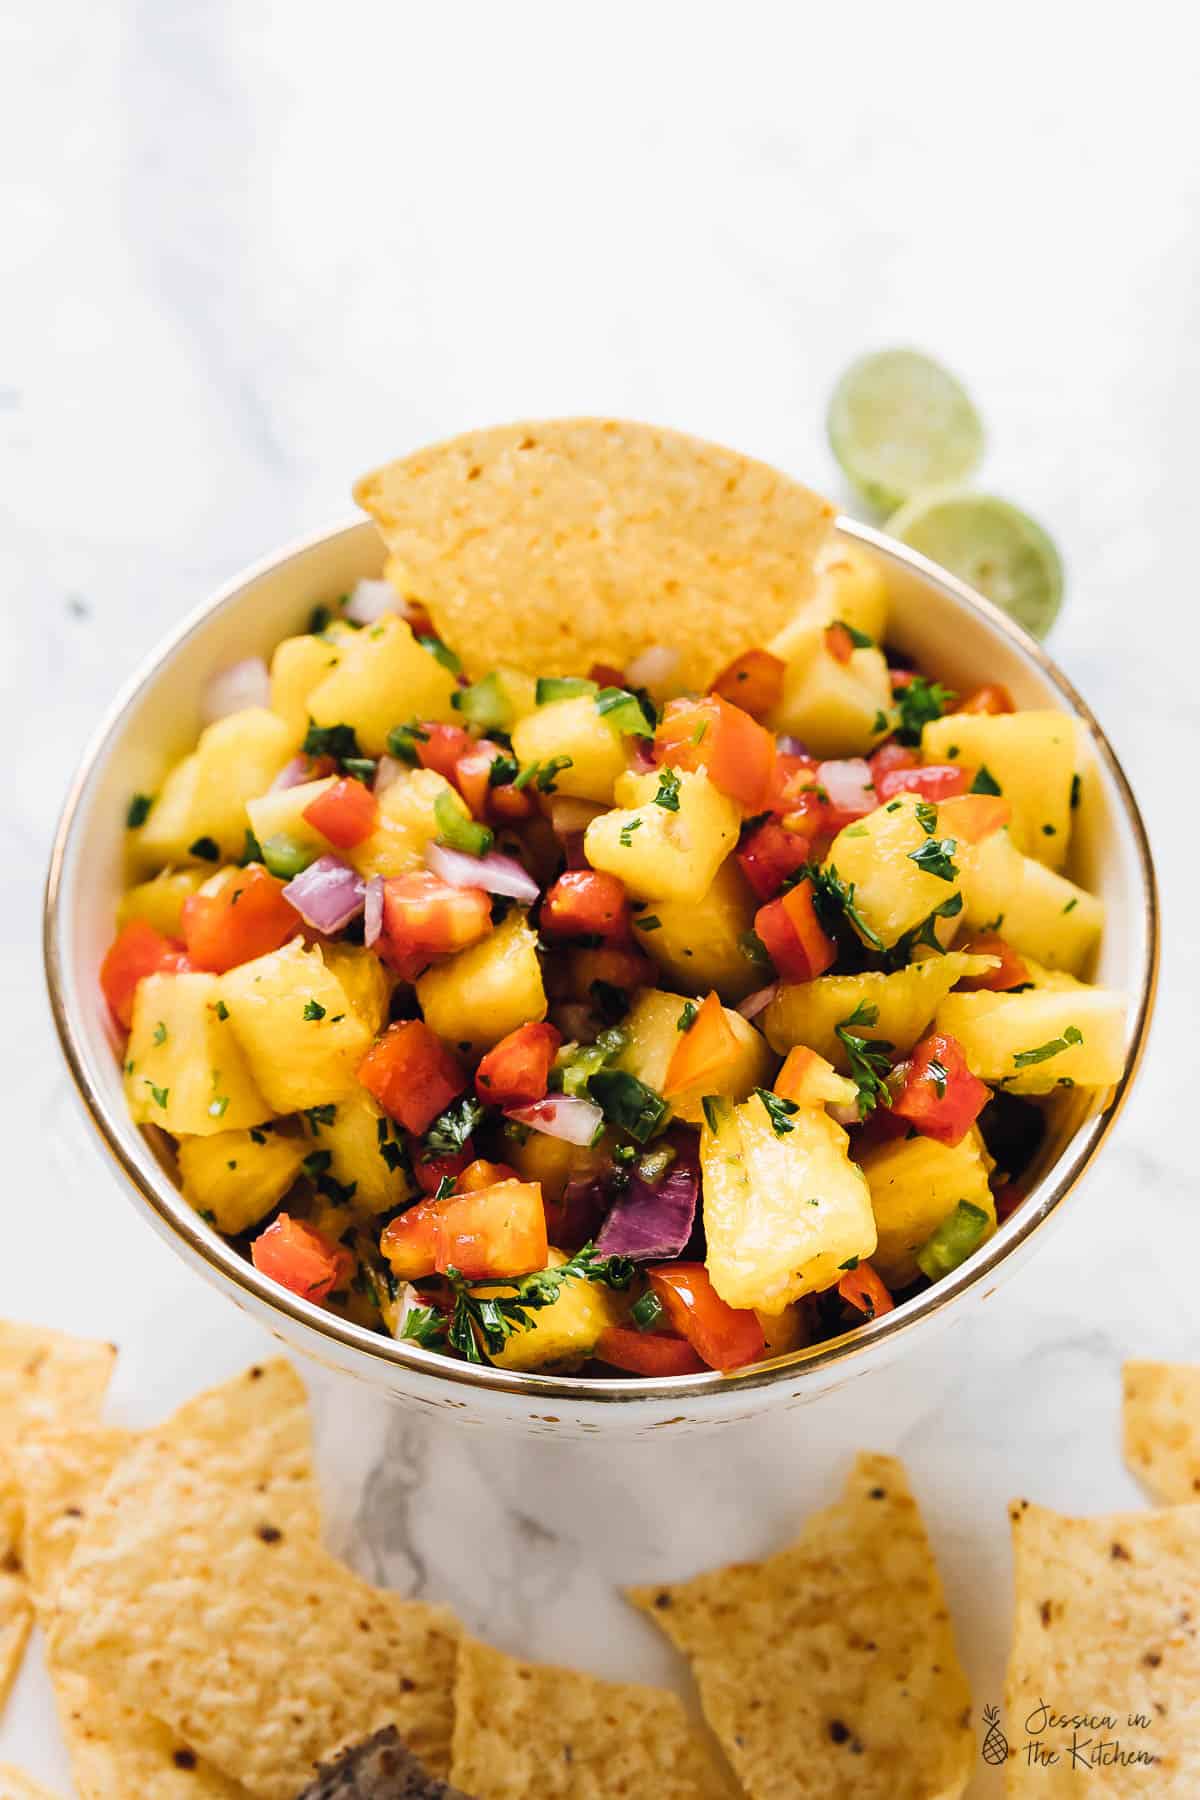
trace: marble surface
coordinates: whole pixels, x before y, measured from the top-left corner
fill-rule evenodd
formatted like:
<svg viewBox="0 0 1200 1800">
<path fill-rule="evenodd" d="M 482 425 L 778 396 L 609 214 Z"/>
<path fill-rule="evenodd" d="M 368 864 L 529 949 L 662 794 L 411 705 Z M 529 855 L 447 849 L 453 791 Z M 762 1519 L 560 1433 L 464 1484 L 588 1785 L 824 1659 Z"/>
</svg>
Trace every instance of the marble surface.
<svg viewBox="0 0 1200 1800">
<path fill-rule="evenodd" d="M 615 1594 L 617 1580 L 670 1575 L 777 1545 L 837 1483 L 855 1445 L 903 1455 L 934 1534 L 979 1707 L 1000 1697 L 1009 1604 L 1005 1501 L 1015 1493 L 1080 1511 L 1135 1503 L 1115 1437 L 1121 1356 L 1196 1354 L 1194 1272 L 1200 1241 L 1189 1155 L 1200 944 L 1193 927 L 1195 714 L 1194 429 L 1200 406 L 1194 317 L 1200 172 L 1187 58 L 1158 55 L 1166 5 L 1143 5 L 1139 33 L 1076 35 L 1070 11 L 1014 3 L 977 42 L 980 16 L 950 4 L 844 10 L 608 5 L 297 6 L 284 0 L 67 0 L 53 9 L 18 0 L 0 11 L 0 551 L 7 776 L 0 794 L 0 1068 L 7 1119 L 0 1311 L 120 1340 L 113 1417 L 141 1424 L 264 1350 L 265 1338 L 143 1228 L 74 1105 L 48 1021 L 37 940 L 42 873 L 56 808 L 85 735 L 132 663 L 205 591 L 261 551 L 346 513 L 350 478 L 376 459 L 463 426 L 515 416 L 602 409 L 671 422 L 753 450 L 837 492 L 820 420 L 830 384 L 849 356 L 880 341 L 918 341 L 967 373 L 991 429 L 986 481 L 1039 513 L 1065 548 L 1071 594 L 1053 646 L 1116 740 L 1150 818 L 1166 899 L 1166 955 L 1157 1029 L 1143 1081 L 1085 1191 L 1031 1263 L 961 1330 L 817 1406 L 722 1437 L 606 1451 L 471 1437 L 385 1407 L 359 1388 L 313 1377 L 333 1537 L 371 1577 L 455 1603 L 470 1624 L 504 1646 L 611 1672 L 668 1677 L 668 1656 Z M 71 1792 L 36 1652 L 0 1725 L 0 1754 Z"/>
</svg>

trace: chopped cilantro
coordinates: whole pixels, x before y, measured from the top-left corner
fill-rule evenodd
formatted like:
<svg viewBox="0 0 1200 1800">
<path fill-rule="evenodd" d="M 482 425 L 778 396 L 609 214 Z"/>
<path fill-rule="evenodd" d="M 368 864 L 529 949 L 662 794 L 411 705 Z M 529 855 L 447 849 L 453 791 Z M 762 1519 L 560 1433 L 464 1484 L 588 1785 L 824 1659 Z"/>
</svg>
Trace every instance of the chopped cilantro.
<svg viewBox="0 0 1200 1800">
<path fill-rule="evenodd" d="M 1077 771 L 1072 777 L 1070 796 L 1070 806 L 1072 810 L 1077 809 L 1080 803 L 1081 793 L 1081 777 Z"/>
<path fill-rule="evenodd" d="M 429 734 L 417 720 L 413 719 L 394 727 L 387 734 L 387 748 L 389 753 L 398 760 L 414 765 L 418 762 L 417 742 L 429 742 Z"/>
<path fill-rule="evenodd" d="M 678 1031 L 685 1032 L 691 1029 L 697 1015 L 698 1009 L 693 1000 L 686 1001 L 677 1021 L 676 1027 Z"/>
<path fill-rule="evenodd" d="M 326 1008 L 315 999 L 311 998 L 304 1005 L 302 1016 L 305 1021 L 320 1021 L 326 1016 Z"/>
<path fill-rule="evenodd" d="M 485 1117 L 485 1109 L 474 1095 L 467 1094 L 454 1101 L 436 1117 L 424 1135 L 423 1152 L 427 1159 L 456 1155 L 464 1149 L 468 1140 Z"/>
<path fill-rule="evenodd" d="M 871 728 L 872 736 L 886 732 L 888 728 L 888 721 L 886 713 L 881 709 L 876 712 Z"/>
<path fill-rule="evenodd" d="M 482 1363 L 501 1353 L 509 1336 L 534 1324 L 533 1314 L 555 1302 L 567 1280 L 583 1280 L 619 1289 L 627 1289 L 634 1276 L 634 1263 L 622 1257 L 597 1258 L 591 1242 L 560 1267 L 534 1272 L 518 1281 L 506 1293 L 485 1297 L 474 1290 L 491 1283 L 470 1281 L 452 1266 L 445 1273 L 455 1301 L 447 1335 L 450 1346 L 469 1361 Z"/>
<path fill-rule="evenodd" d="M 337 1108 L 335 1103 L 324 1103 L 302 1110 L 314 1137 L 319 1135 L 320 1128 L 331 1126 L 335 1120 Z"/>
<path fill-rule="evenodd" d="M 923 872 L 947 882 L 951 882 L 958 876 L 958 869 L 951 859 L 957 848 L 957 842 L 953 837 L 940 840 L 931 837 L 916 850 L 908 854 L 908 859 L 914 862 Z"/>
<path fill-rule="evenodd" d="M 869 1040 L 856 1033 L 855 1027 L 873 1027 L 878 1021 L 878 1008 L 874 1003 L 860 1002 L 849 1016 L 834 1028 L 850 1062 L 850 1075 L 858 1090 L 859 1117 L 863 1118 L 888 1096 L 885 1077 L 890 1070 L 890 1053 L 894 1046 L 886 1039 Z"/>
<path fill-rule="evenodd" d="M 1032 1049 L 1014 1054 L 1014 1066 L 1018 1069 L 1037 1064 L 1056 1056 L 1069 1048 L 1083 1043 L 1083 1035 L 1075 1025 L 1069 1025 L 1064 1030 L 1061 1036 L 1053 1039 L 1042 1045 Z"/>
<path fill-rule="evenodd" d="M 153 804 L 153 797 L 140 792 L 134 794 L 128 804 L 126 815 L 126 824 L 129 829 L 136 829 L 145 823 Z"/>
<path fill-rule="evenodd" d="M 1041 828 L 1044 835 L 1051 837 L 1056 835 L 1056 827 L 1049 823 L 1044 823 Z"/>
<path fill-rule="evenodd" d="M 229 1016 L 229 1010 L 223 999 L 218 999 L 214 1004 L 214 1012 L 217 1019 L 222 1022 L 228 1020 Z"/>
<path fill-rule="evenodd" d="M 955 693 L 937 683 L 931 683 L 924 676 L 916 675 L 895 693 L 895 701 L 899 714 L 899 723 L 895 732 L 897 742 L 908 745 L 919 743 L 923 726 L 943 716 L 949 704 L 957 697 Z"/>
<path fill-rule="evenodd" d="M 497 787 L 511 784 L 519 774 L 519 765 L 516 758 L 506 753 L 502 753 L 493 758 L 488 771 L 488 787 Z"/>
<path fill-rule="evenodd" d="M 673 769 L 665 768 L 660 771 L 658 789 L 654 797 L 654 804 L 672 812 L 679 812 L 679 800 L 680 784 L 679 777 Z"/>
<path fill-rule="evenodd" d="M 1063 914 L 1069 914 L 1078 904 L 1078 896 L 1071 898 L 1062 908 Z"/>
<path fill-rule="evenodd" d="M 652 1289 L 648 1289 L 632 1306 L 630 1316 L 636 1328 L 640 1331 L 652 1330 L 660 1321 L 664 1312 L 663 1304 Z"/>
<path fill-rule="evenodd" d="M 634 919 L 636 928 L 645 932 L 652 932 L 661 928 L 661 921 L 656 915 L 648 914 Z"/>
<path fill-rule="evenodd" d="M 766 947 L 756 932 L 752 928 L 739 933 L 737 941 L 740 953 L 748 960 L 757 965 L 766 966 L 770 960 Z"/>
<path fill-rule="evenodd" d="M 609 1122 L 623 1129 L 639 1143 L 646 1143 L 665 1122 L 670 1110 L 667 1102 L 655 1090 L 624 1070 L 601 1069 L 591 1075 L 588 1084 L 589 1094 L 600 1106 Z"/>
<path fill-rule="evenodd" d="M 568 755 L 556 755 L 541 765 L 538 771 L 536 781 L 537 790 L 542 793 L 553 793 L 556 789 L 556 777 L 562 771 L 573 766 L 573 758 Z"/>
<path fill-rule="evenodd" d="M 166 1042 L 168 1035 L 168 1031 L 165 1022 L 160 1020 L 157 1023 L 153 1033 L 153 1044 L 160 1045 Z"/>
<path fill-rule="evenodd" d="M 440 638 L 430 635 L 420 635 L 416 641 L 453 675 L 461 674 L 461 664 L 459 658 Z"/>
<path fill-rule="evenodd" d="M 954 893 L 932 911 L 918 926 L 903 934 L 888 954 L 888 966 L 894 969 L 905 967 L 912 959 L 913 953 L 917 945 L 925 945 L 940 955 L 945 955 L 945 950 L 936 933 L 936 923 L 939 918 L 949 918 L 957 916 L 963 910 L 963 899 L 961 893 Z"/>
<path fill-rule="evenodd" d="M 726 1107 L 726 1103 L 722 1097 L 711 1095 L 703 1097 L 701 1102 L 704 1119 L 709 1131 L 715 1135 L 719 1132 Z"/>
<path fill-rule="evenodd" d="M 975 794 L 999 795 L 1003 792 L 1000 786 L 985 765 L 981 765 L 975 775 L 968 792 Z"/>
<path fill-rule="evenodd" d="M 415 1342 L 427 1349 L 445 1343 L 448 1324 L 446 1316 L 436 1308 L 418 1306 L 412 1308 L 405 1317 L 400 1334 L 401 1339 Z"/>
<path fill-rule="evenodd" d="M 169 1096 L 169 1088 L 155 1086 L 149 1079 L 145 1078 L 153 1099 L 156 1104 L 163 1109 L 167 1108 Z"/>
<path fill-rule="evenodd" d="M 640 817 L 634 817 L 621 828 L 619 835 L 619 842 L 622 847 L 632 847 L 632 836 L 635 831 L 641 828 L 643 822 Z"/>
<path fill-rule="evenodd" d="M 872 949 L 882 952 L 885 947 L 881 938 L 866 922 L 855 902 L 855 884 L 842 881 L 835 866 L 825 868 L 816 864 L 808 864 L 803 867 L 787 885 L 795 885 L 798 880 L 809 879 L 814 887 L 814 901 L 823 924 L 835 925 L 839 917 L 844 917 L 862 942 Z"/>
<path fill-rule="evenodd" d="M 800 1111 L 797 1103 L 777 1095 L 761 1087 L 756 1086 L 753 1091 L 761 1101 L 765 1109 L 773 1131 L 777 1137 L 782 1137 L 793 1131 L 794 1127 L 791 1122 L 791 1116 Z"/>
<path fill-rule="evenodd" d="M 331 622 L 333 615 L 330 608 L 326 605 L 321 604 L 314 607 L 310 613 L 307 630 L 310 635 L 319 635 L 323 633 Z"/>
<path fill-rule="evenodd" d="M 188 854 L 200 859 L 214 863 L 220 860 L 220 847 L 215 839 L 207 835 L 203 835 L 194 840 L 188 847 Z"/>
<path fill-rule="evenodd" d="M 854 649 L 871 648 L 875 647 L 875 640 L 868 634 L 842 620 L 837 620 L 836 624 L 849 635 Z"/>
<path fill-rule="evenodd" d="M 918 822 L 927 835 L 931 836 L 935 833 L 937 826 L 937 810 L 936 806 L 926 801 L 918 801 L 915 810 L 915 815 Z"/>
<path fill-rule="evenodd" d="M 361 755 L 354 729 L 347 724 L 341 723 L 326 727 L 318 726 L 311 719 L 301 748 L 304 754 L 312 757 L 329 756 L 340 764 L 347 758 L 358 759 Z"/>
</svg>

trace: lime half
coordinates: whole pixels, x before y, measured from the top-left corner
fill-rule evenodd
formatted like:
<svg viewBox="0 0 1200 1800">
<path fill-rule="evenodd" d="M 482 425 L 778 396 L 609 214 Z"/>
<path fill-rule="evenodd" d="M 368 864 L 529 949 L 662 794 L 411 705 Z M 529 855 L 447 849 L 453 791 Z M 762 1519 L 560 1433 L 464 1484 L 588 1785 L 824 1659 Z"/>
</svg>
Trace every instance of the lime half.
<svg viewBox="0 0 1200 1800">
<path fill-rule="evenodd" d="M 1063 568 L 1057 549 L 1042 527 L 1020 509 L 997 497 L 966 492 L 921 495 L 899 510 L 887 524 L 888 532 L 973 586 L 1036 638 L 1044 638 L 1057 617 L 1062 600 Z"/>
<path fill-rule="evenodd" d="M 980 462 L 984 439 L 982 425 L 969 396 L 953 375 L 921 353 L 904 348 L 871 353 L 852 364 L 838 382 L 828 408 L 827 427 L 831 448 L 845 474 L 865 499 L 881 513 L 889 513 L 920 491 L 964 482 Z"/>
</svg>

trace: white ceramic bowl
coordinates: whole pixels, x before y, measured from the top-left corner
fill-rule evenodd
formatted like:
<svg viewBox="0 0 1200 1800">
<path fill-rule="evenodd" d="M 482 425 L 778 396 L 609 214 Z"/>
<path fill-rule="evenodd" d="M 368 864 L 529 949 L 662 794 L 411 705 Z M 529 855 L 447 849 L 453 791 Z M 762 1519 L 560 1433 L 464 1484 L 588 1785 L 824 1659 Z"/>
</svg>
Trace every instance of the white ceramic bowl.
<svg viewBox="0 0 1200 1800">
<path fill-rule="evenodd" d="M 889 640 L 962 692 L 989 680 L 1006 683 L 1021 706 L 1055 706 L 1082 719 L 1093 752 L 1084 776 L 1071 862 L 1073 875 L 1105 898 L 1109 915 L 1097 978 L 1129 995 L 1126 1074 L 1108 1104 L 1099 1108 L 1081 1095 L 1057 1113 L 1029 1196 L 989 1242 L 953 1274 L 888 1315 L 841 1337 L 729 1376 L 706 1374 L 660 1381 L 512 1373 L 460 1363 L 342 1321 L 266 1280 L 185 1204 L 175 1184 L 167 1139 L 130 1122 L 123 1098 L 118 1053 L 97 976 L 123 883 L 124 814 L 132 792 L 154 792 L 167 765 L 190 747 L 199 728 L 198 700 L 209 675 L 244 656 L 269 653 L 278 640 L 300 628 L 311 607 L 382 571 L 383 546 L 372 524 L 358 522 L 282 551 L 245 572 L 204 603 L 134 676 L 99 729 L 67 797 L 53 852 L 46 895 L 45 952 L 50 995 L 62 1045 L 84 1104 L 127 1179 L 131 1201 L 186 1260 L 291 1346 L 408 1401 L 470 1421 L 562 1436 L 704 1426 L 805 1402 L 880 1363 L 985 1297 L 1025 1253 L 1088 1168 L 1129 1088 L 1144 1045 L 1154 993 L 1158 940 L 1155 882 L 1143 822 L 1120 765 L 1087 707 L 1040 647 L 987 602 L 917 554 L 865 527 L 843 519 L 838 530 L 872 551 L 885 567 L 891 598 Z"/>
</svg>

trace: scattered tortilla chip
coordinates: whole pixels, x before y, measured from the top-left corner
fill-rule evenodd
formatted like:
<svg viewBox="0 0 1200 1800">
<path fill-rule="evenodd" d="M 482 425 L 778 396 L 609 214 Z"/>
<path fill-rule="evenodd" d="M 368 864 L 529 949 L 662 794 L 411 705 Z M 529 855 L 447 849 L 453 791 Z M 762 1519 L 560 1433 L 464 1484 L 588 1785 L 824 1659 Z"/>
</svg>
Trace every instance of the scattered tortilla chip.
<svg viewBox="0 0 1200 1800">
<path fill-rule="evenodd" d="M 51 1792 L 18 1769 L 8 1764 L 0 1766 L 0 1800 L 58 1800 Z"/>
<path fill-rule="evenodd" d="M 810 1517 L 795 1545 L 761 1562 L 731 1566 L 677 1585 L 633 1589 L 629 1595 L 692 1662 L 704 1712 L 751 1800 L 948 1800 L 964 1792 L 975 1756 L 968 1685 L 960 1665 L 938 1571 L 902 1465 L 889 1457 L 861 1454 L 838 1503 Z"/>
<path fill-rule="evenodd" d="M 1200 1504 L 1082 1519 L 1066 1517 L 1023 1501 L 1010 1507 L 1015 1558 L 1015 1625 L 1006 1683 L 1007 1793 L 1044 1800 L 1063 1793 L 1152 1794 L 1190 1800 L 1200 1789 Z M 1047 1708 L 1053 1708 L 1061 1723 L 1052 1723 Z"/>
<path fill-rule="evenodd" d="M 1123 1419 L 1124 1457 L 1130 1469 L 1161 1504 L 1192 1502 L 1200 1498 L 1200 1366 L 1128 1360 L 1123 1367 Z"/>
<path fill-rule="evenodd" d="M 471 1799 L 429 1773 L 404 1745 L 394 1727 L 388 1727 L 365 1741 L 346 1750 L 332 1762 L 321 1766 L 316 1780 L 299 1796 L 299 1800 L 467 1800 Z"/>
<path fill-rule="evenodd" d="M 667 645 L 680 652 L 679 687 L 704 688 L 738 653 L 767 643 L 815 593 L 817 559 L 835 515 L 827 502 L 767 465 L 682 433 L 618 420 L 585 418 L 514 424 L 467 434 L 393 462 L 358 481 L 354 497 L 374 518 L 406 577 L 406 594 L 426 605 L 440 631 L 475 677 L 505 663 L 534 673 L 585 674 L 596 660 L 622 668 L 651 645 Z"/>
<path fill-rule="evenodd" d="M 523 1662 L 464 1637 L 460 1645 L 451 1779 L 477 1800 L 525 1800 L 536 1793 L 540 1800 L 606 1800 L 618 1796 L 646 1795 L 658 1800 L 697 1800 L 731 1793 L 675 1694 L 647 1686 L 610 1682 L 577 1671 Z"/>
<path fill-rule="evenodd" d="M 32 1623 L 32 1610 L 20 1571 L 15 1536 L 0 1520 L 0 1709 L 2 1709 L 20 1667 Z"/>
<path fill-rule="evenodd" d="M 138 1506 L 122 1505 L 123 1472 L 139 1458 L 137 1451 L 119 1468 L 81 1534 L 60 1585 L 48 1639 L 51 1655 L 131 1705 L 141 1705 L 171 1726 L 197 1753 L 265 1800 L 290 1800 L 309 1781 L 320 1758 L 390 1722 L 436 1774 L 448 1772 L 456 1625 L 449 1612 L 378 1592 L 319 1548 L 310 1529 L 299 1529 L 275 1496 L 203 1478 L 188 1468 L 163 1465 Z"/>
</svg>

